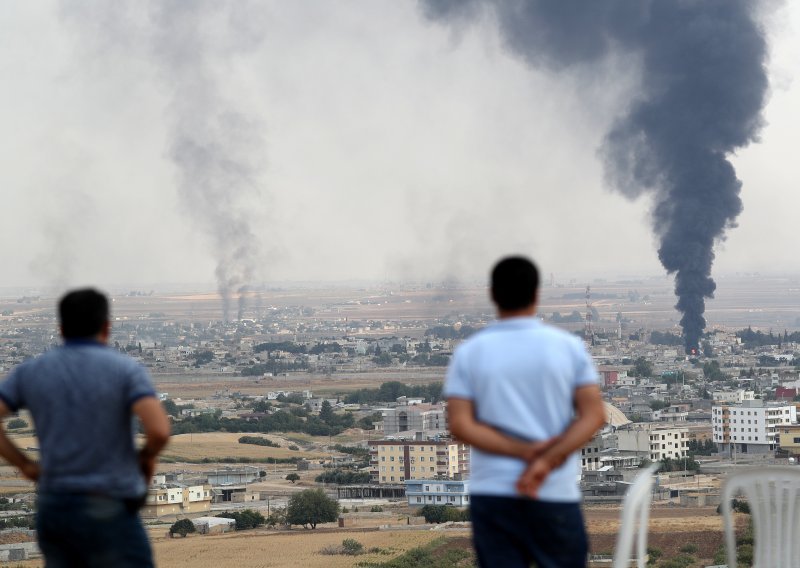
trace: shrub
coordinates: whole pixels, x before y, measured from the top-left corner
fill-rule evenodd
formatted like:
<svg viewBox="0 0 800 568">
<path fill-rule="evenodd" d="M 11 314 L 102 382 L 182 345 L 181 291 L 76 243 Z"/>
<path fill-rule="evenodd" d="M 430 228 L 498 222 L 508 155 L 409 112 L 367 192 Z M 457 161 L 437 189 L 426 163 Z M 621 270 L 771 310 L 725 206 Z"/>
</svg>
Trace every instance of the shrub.
<svg viewBox="0 0 800 568">
<path fill-rule="evenodd" d="M 383 508 L 381 506 L 377 505 L 370 507 L 370 512 L 383 512 Z"/>
<path fill-rule="evenodd" d="M 685 545 L 680 548 L 680 552 L 688 554 L 693 554 L 697 552 L 699 547 L 695 544 L 691 543 Z"/>
<path fill-rule="evenodd" d="M 170 527 L 169 532 L 170 536 L 173 536 L 178 533 L 181 537 L 185 537 L 187 534 L 196 532 L 196 528 L 192 521 L 188 519 L 181 519 L 177 521 Z"/>
<path fill-rule="evenodd" d="M 14 418 L 9 421 L 7 425 L 7 429 L 16 429 L 25 428 L 29 425 L 25 420 L 18 418 Z"/>
<path fill-rule="evenodd" d="M 241 436 L 238 440 L 239 443 L 244 444 L 248 444 L 271 447 L 279 448 L 280 445 L 266 438 L 261 437 L 257 436 Z"/>
<path fill-rule="evenodd" d="M 354 539 L 349 538 L 342 541 L 342 545 L 343 553 L 347 555 L 359 555 L 364 553 L 364 547 L 361 543 Z"/>
<path fill-rule="evenodd" d="M 255 528 L 266 523 L 267 519 L 259 512 L 250 509 L 246 509 L 241 511 L 227 512 L 217 514 L 216 517 L 223 518 L 234 519 L 236 523 L 236 530 L 243 530 Z"/>
<path fill-rule="evenodd" d="M 469 513 L 468 509 L 460 509 L 455 507 L 444 505 L 425 505 L 419 511 L 418 516 L 424 516 L 427 523 L 461 522 L 469 520 Z"/>
</svg>

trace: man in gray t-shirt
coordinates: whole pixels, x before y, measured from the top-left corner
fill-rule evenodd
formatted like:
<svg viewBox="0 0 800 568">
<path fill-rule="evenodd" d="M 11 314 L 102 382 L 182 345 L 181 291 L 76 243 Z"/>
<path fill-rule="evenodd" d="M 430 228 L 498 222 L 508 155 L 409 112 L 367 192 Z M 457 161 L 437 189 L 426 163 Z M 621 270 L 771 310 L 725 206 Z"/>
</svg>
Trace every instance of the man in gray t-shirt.
<svg viewBox="0 0 800 568">
<path fill-rule="evenodd" d="M 130 358 L 107 347 L 110 331 L 108 302 L 105 296 L 92 289 L 69 292 L 59 303 L 59 316 L 64 344 L 16 367 L 0 385 L 0 418 L 25 407 L 32 415 L 40 448 L 41 462 L 37 463 L 22 454 L 0 428 L 0 455 L 19 468 L 25 477 L 38 482 L 38 504 L 37 527 L 40 546 L 48 564 L 59 566 L 152 566 L 152 554 L 137 512 L 154 471 L 156 457 L 169 439 L 169 422 L 145 369 Z M 145 433 L 145 444 L 138 452 L 135 446 L 134 417 L 139 417 Z"/>
</svg>

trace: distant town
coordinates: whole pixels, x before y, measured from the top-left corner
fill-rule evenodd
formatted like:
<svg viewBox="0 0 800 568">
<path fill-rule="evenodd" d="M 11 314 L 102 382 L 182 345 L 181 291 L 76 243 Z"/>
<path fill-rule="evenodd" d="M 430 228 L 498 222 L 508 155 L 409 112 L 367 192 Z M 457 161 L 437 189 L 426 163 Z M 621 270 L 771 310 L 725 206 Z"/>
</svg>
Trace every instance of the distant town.
<svg viewBox="0 0 800 568">
<path fill-rule="evenodd" d="M 215 294 L 173 295 L 131 291 L 114 294 L 112 346 L 148 367 L 173 424 L 173 439 L 154 478 L 142 516 L 148 520 L 162 566 L 179 566 L 171 537 L 193 531 L 210 535 L 241 529 L 276 533 L 325 525 L 346 531 L 389 530 L 397 525 L 423 532 L 442 525 L 459 534 L 468 531 L 470 448 L 450 437 L 441 386 L 453 348 L 494 319 L 483 290 L 429 285 L 386 290 L 268 291 L 241 297 L 239 318 L 223 322 Z M 660 462 L 655 502 L 701 517 L 715 515 L 721 479 L 736 467 L 794 463 L 800 455 L 800 426 L 796 417 L 800 393 L 800 332 L 796 327 L 745 323 L 735 298 L 721 303 L 696 352 L 686 353 L 669 304 L 673 300 L 663 282 L 561 287 L 552 282 L 542 290 L 539 317 L 583 338 L 596 363 L 607 409 L 607 425 L 581 452 L 581 485 L 589 520 L 618 506 L 633 477 L 648 463 Z M 0 300 L 0 373 L 59 344 L 52 298 L 30 295 Z M 33 487 L 4 466 L 0 471 L 3 533 L 27 530 L 34 505 Z M 0 543 L 0 560 L 36 559 L 34 540 L 16 536 Z M 6 429 L 35 456 L 36 443 L 30 418 L 24 412 L 6 421 Z M 331 514 L 318 518 L 304 517 L 299 497 L 309 491 L 334 502 Z M 720 559 L 721 538 L 702 535 L 693 554 L 698 563 Z M 591 528 L 593 561 L 601 566 L 613 546 L 613 536 Z M 770 298 L 766 308 L 791 323 L 794 313 Z M 681 553 L 662 543 L 664 558 Z M 410 548 L 397 544 L 397 555 Z"/>
</svg>

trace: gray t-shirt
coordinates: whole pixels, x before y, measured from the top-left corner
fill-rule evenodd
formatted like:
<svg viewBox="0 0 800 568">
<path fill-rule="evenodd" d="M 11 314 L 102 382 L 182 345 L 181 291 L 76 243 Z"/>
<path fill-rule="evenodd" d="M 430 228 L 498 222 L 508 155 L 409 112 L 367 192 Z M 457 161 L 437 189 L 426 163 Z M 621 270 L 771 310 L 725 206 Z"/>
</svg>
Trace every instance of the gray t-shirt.
<svg viewBox="0 0 800 568">
<path fill-rule="evenodd" d="M 39 491 L 90 493 L 122 498 L 140 498 L 146 491 L 146 484 L 140 469 L 134 442 L 134 419 L 131 406 L 142 397 L 156 396 L 147 371 L 137 362 L 95 341 L 71 340 L 64 345 L 16 367 L 0 385 L 0 397 L 12 411 L 27 407 L 32 414 L 40 447 L 42 472 L 39 481 Z"/>
</svg>

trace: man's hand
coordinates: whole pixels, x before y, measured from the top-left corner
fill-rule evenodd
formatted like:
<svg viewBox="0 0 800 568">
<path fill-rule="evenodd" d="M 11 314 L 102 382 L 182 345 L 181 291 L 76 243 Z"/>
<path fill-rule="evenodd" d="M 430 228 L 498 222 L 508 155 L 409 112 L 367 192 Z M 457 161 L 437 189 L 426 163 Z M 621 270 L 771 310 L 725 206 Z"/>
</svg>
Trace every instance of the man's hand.
<svg viewBox="0 0 800 568">
<path fill-rule="evenodd" d="M 145 443 L 139 453 L 139 465 L 146 482 L 149 486 L 155 471 L 157 456 L 166 445 L 169 439 L 170 431 L 170 425 L 169 420 L 160 402 L 154 397 L 146 397 L 139 399 L 131 408 L 141 421 L 145 436 Z"/>
<path fill-rule="evenodd" d="M 26 462 L 21 465 L 19 469 L 25 478 L 33 482 L 37 482 L 40 475 L 40 467 L 39 463 L 31 460 L 27 460 Z"/>
<path fill-rule="evenodd" d="M 520 478 L 517 483 L 517 488 L 520 493 L 531 498 L 537 498 L 539 489 L 553 469 L 557 466 L 549 460 L 546 456 L 540 456 L 530 463 Z"/>
<path fill-rule="evenodd" d="M 561 435 L 541 443 L 543 445 L 536 448 L 531 448 L 531 452 L 534 457 L 528 460 L 529 464 L 517 483 L 517 489 L 523 494 L 532 498 L 536 498 L 539 490 L 549 474 L 555 469 L 561 466 L 568 457 L 592 438 L 595 433 L 602 427 L 606 420 L 605 411 L 599 389 L 596 385 L 587 385 L 576 389 L 574 398 L 575 412 L 575 418 L 571 424 Z"/>
<path fill-rule="evenodd" d="M 140 469 L 148 485 L 150 484 L 155 472 L 156 464 L 156 456 L 148 453 L 144 447 L 139 453 L 139 463 Z"/>
<path fill-rule="evenodd" d="M 559 441 L 559 437 L 554 437 L 547 440 L 533 442 L 529 443 L 521 458 L 529 464 L 537 459 L 555 444 Z"/>
</svg>

